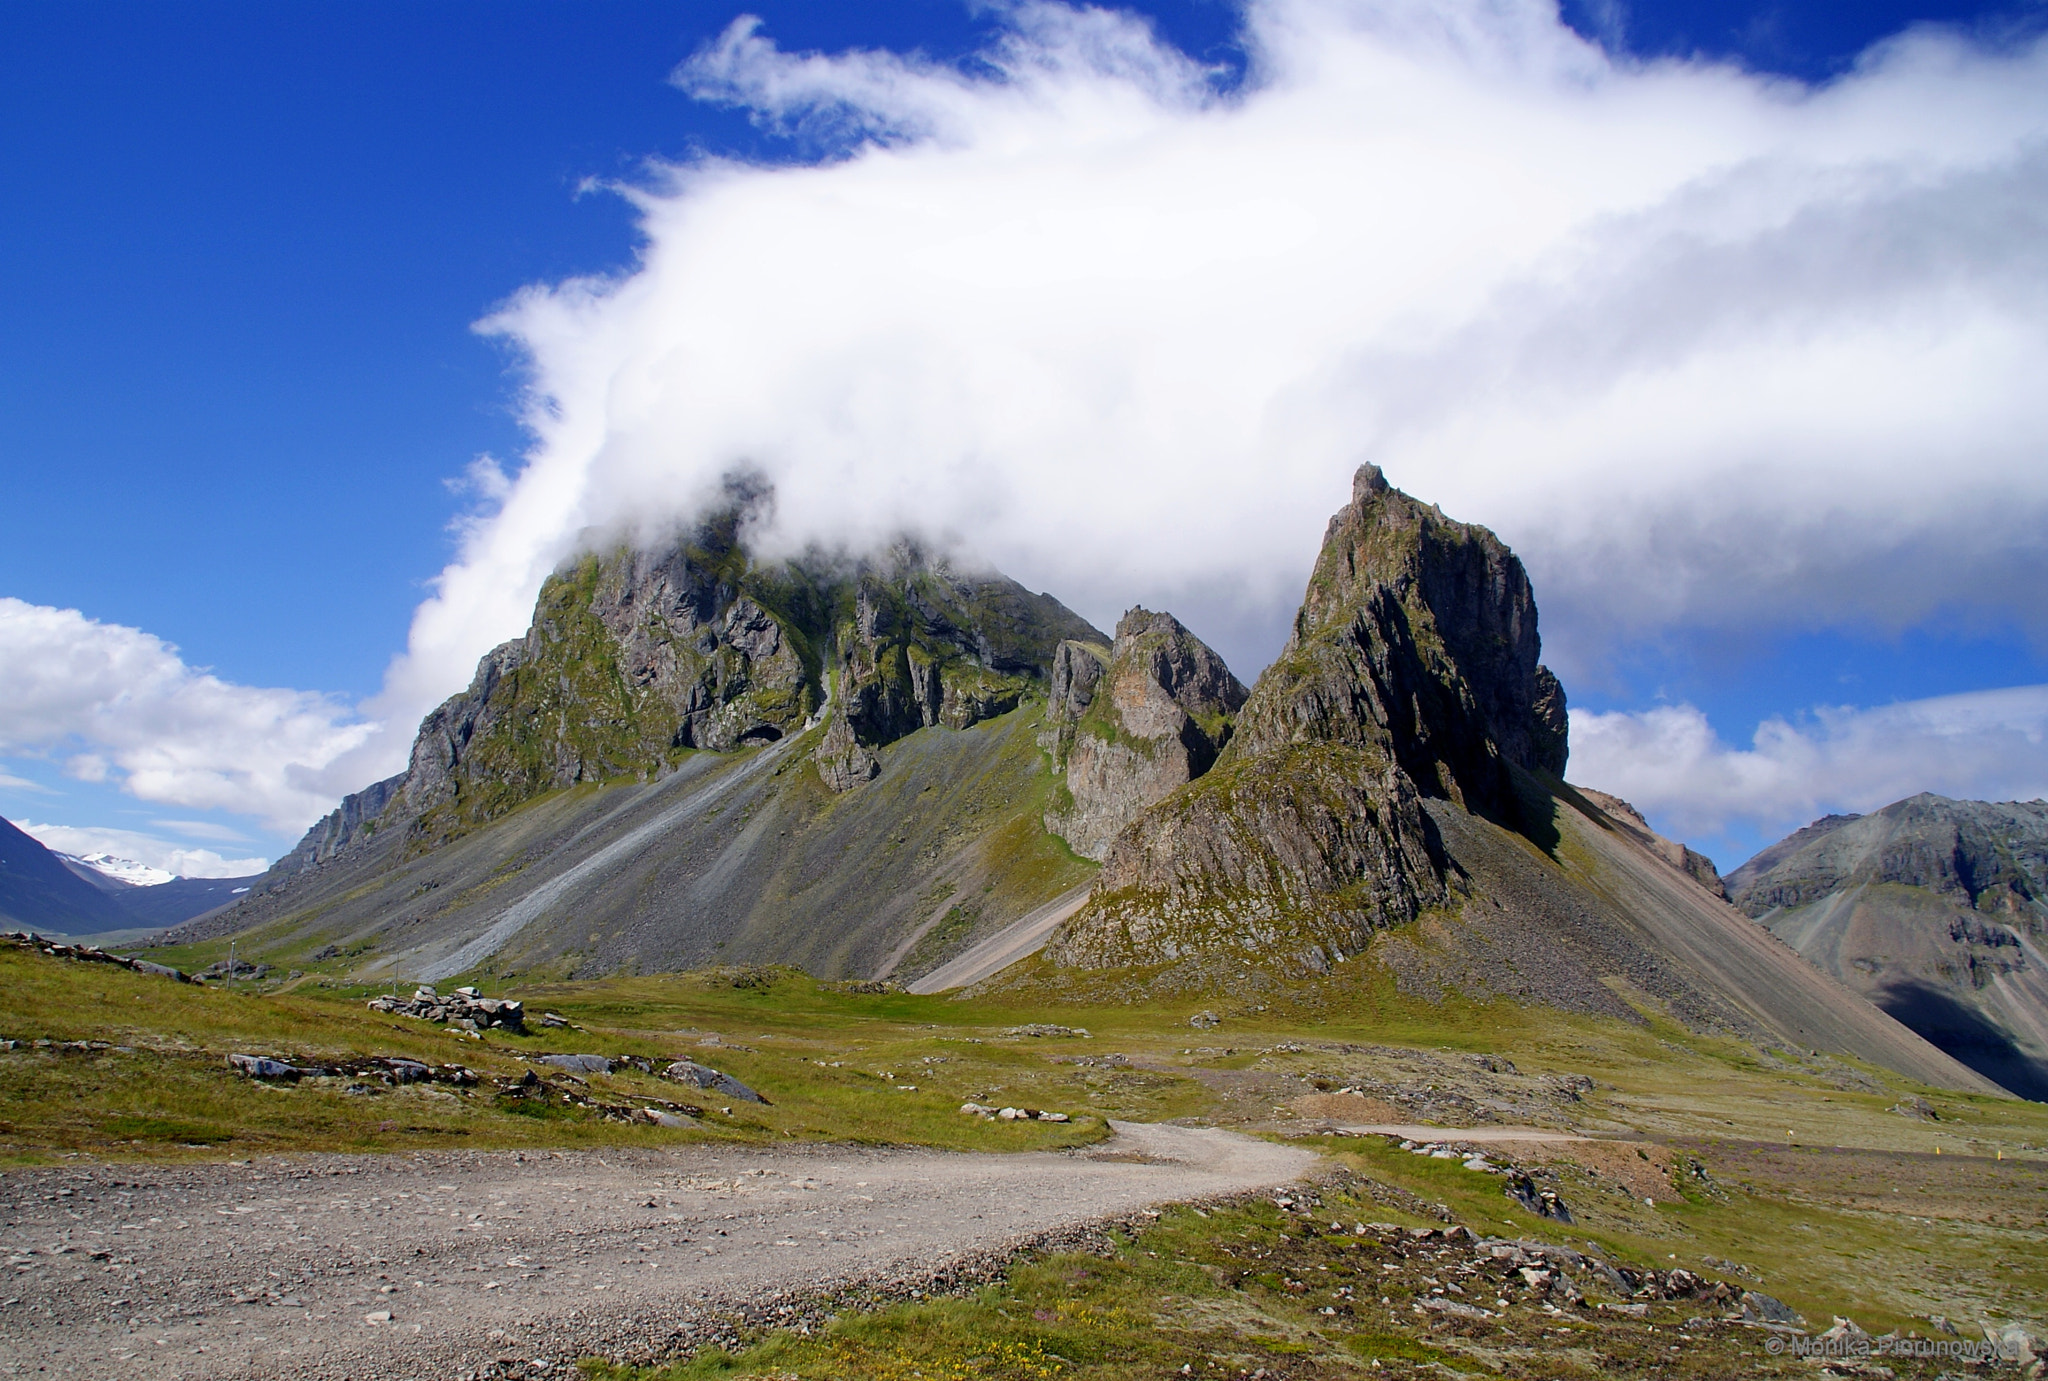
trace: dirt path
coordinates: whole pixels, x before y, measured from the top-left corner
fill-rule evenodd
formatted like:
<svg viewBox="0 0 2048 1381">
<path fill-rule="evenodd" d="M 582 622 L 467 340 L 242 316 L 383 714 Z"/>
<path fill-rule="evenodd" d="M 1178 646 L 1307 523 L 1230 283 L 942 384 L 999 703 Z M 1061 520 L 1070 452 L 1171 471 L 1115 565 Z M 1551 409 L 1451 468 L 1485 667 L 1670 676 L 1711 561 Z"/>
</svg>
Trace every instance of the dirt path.
<svg viewBox="0 0 2048 1381">
<path fill-rule="evenodd" d="M 661 1353 L 720 1312 L 862 1283 L 902 1291 L 981 1255 L 1158 1202 L 1241 1192 L 1287 1183 L 1310 1170 L 1312 1154 L 1218 1130 L 1118 1123 L 1114 1140 L 1084 1153 L 989 1155 L 840 1147 L 688 1148 L 668 1153 L 427 1153 L 403 1157 L 291 1157 L 240 1165 L 43 1167 L 0 1174 L 0 1233 L 10 1258 L 0 1297 L 0 1375 L 148 1378 L 319 1377 L 324 1381 L 459 1377 L 516 1360 L 531 1374 L 568 1376 L 577 1355 Z"/>
</svg>

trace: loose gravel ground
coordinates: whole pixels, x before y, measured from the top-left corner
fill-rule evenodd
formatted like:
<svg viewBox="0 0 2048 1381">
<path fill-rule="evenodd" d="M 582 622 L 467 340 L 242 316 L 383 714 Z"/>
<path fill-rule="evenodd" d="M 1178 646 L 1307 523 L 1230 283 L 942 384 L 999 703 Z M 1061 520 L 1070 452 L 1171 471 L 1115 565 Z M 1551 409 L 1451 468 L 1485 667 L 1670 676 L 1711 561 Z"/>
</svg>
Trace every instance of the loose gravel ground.
<svg viewBox="0 0 2048 1381">
<path fill-rule="evenodd" d="M 992 1155 L 827 1146 L 752 1149 L 694 1146 L 670 1152 L 436 1153 L 383 1157 L 303 1156 L 224 1165 L 39 1167 L 0 1174 L 0 1218 L 10 1277 L 0 1284 L 0 1374 L 128 1378 L 317 1377 L 323 1381 L 565 1374 L 582 1354 L 649 1360 L 728 1333 L 742 1321 L 808 1325 L 837 1299 L 910 1295 L 968 1279 L 1015 1254 L 1155 1203 L 1235 1194 L 1287 1183 L 1310 1172 L 1313 1154 L 1213 1129 L 1117 1123 L 1115 1139 L 1084 1152 Z"/>
</svg>

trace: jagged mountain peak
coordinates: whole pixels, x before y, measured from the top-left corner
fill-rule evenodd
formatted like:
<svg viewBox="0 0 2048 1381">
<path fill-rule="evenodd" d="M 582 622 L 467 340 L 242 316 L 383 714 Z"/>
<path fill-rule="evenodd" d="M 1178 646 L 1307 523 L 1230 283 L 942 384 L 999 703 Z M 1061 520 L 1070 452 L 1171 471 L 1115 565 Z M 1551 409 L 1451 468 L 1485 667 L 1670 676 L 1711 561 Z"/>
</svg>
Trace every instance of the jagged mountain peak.
<svg viewBox="0 0 2048 1381">
<path fill-rule="evenodd" d="M 1376 757 L 1391 757 L 1425 794 L 1444 796 L 1488 815 L 1512 813 L 1506 765 L 1563 776 L 1568 754 L 1564 694 L 1555 677 L 1541 666 L 1536 604 L 1523 564 L 1488 528 L 1456 521 L 1389 484 L 1377 466 L 1365 465 L 1354 477 L 1352 501 L 1332 517 L 1287 646 L 1263 676 L 1240 720 L 1238 752 L 1255 754 L 1285 744 L 1342 740 Z"/>
<path fill-rule="evenodd" d="M 1507 823 L 1519 818 L 1513 771 L 1563 770 L 1563 692 L 1540 666 L 1535 603 L 1522 565 L 1488 529 L 1455 521 L 1389 485 L 1377 467 L 1366 465 L 1354 477 L 1351 499 L 1330 521 L 1289 642 L 1234 713 L 1229 741 L 1212 769 L 1129 822 L 1110 847 L 1095 900 L 1068 924 L 1053 945 L 1056 959 L 1084 966 L 1163 962 L 1182 966 L 1190 983 L 1208 983 L 1217 963 L 1253 952 L 1317 970 L 1365 946 L 1373 932 L 1408 922 L 1450 898 L 1450 870 L 1419 802 L 1433 796 Z"/>
</svg>

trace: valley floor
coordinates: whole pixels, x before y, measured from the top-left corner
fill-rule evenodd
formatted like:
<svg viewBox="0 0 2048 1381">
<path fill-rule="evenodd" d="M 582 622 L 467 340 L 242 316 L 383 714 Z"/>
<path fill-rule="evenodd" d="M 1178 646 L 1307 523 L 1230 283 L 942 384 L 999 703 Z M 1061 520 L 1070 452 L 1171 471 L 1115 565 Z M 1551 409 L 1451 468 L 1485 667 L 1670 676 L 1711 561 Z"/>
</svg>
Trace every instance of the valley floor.
<svg viewBox="0 0 2048 1381">
<path fill-rule="evenodd" d="M 1639 997 L 1637 1023 L 1519 1005 L 1408 997 L 1387 974 L 1348 966 L 1316 987 L 1260 987 L 1208 1005 L 916 995 L 749 967 L 528 987 L 529 1032 L 469 1034 L 364 1006 L 374 992 L 319 974 L 225 991 L 14 947 L 0 950 L 0 1332 L 0 1375 L 551 1378 L 574 1366 L 621 1378 L 917 1378 L 1414 1377 L 1815 1376 L 1815 1362 L 1766 1348 L 1821 1337 L 1840 1314 L 1876 1335 L 1955 1348 L 2013 1328 L 2048 1336 L 2048 1106 L 1923 1086 L 1864 1064 L 1691 1031 Z M 679 1055 L 717 1068 L 768 1096 L 758 1105 L 658 1077 Z M 1963 1367 L 1954 1359 L 1874 1358 L 1896 1376 L 2022 1376 L 2025 1366 Z M 333 1070 L 269 1084 L 234 1072 L 237 1053 Z M 1068 1122 L 973 1116 L 967 1102 L 1066 1112 Z M 612 1072 L 572 1074 L 549 1055 L 604 1055 Z M 399 1077 L 405 1059 L 446 1077 Z"/>
</svg>

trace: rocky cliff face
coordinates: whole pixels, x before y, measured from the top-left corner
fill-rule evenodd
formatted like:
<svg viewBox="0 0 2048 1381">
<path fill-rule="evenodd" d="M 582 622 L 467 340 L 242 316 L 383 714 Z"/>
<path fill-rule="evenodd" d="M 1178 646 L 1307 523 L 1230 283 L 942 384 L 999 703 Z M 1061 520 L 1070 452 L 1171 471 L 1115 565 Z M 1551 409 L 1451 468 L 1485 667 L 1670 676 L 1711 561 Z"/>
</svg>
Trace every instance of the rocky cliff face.
<svg viewBox="0 0 2048 1381">
<path fill-rule="evenodd" d="M 1045 818 L 1046 826 L 1084 857 L 1103 860 L 1117 834 L 1143 810 L 1208 771 L 1229 739 L 1232 718 L 1249 694 L 1220 658 L 1171 615 L 1134 607 L 1120 620 L 1107 657 L 1083 643 L 1064 642 L 1055 656 L 1045 742 L 1065 776 L 1067 791 Z"/>
<path fill-rule="evenodd" d="M 821 779 L 836 792 L 853 789 L 879 770 L 873 750 L 928 725 L 963 728 L 1015 708 L 1024 696 L 1043 689 L 1061 640 L 1102 636 L 1049 595 L 1034 595 L 999 574 L 965 571 L 906 542 L 870 562 L 807 558 L 762 563 L 747 552 L 741 537 L 750 509 L 766 496 L 741 485 L 728 506 L 661 551 L 620 550 L 578 558 L 544 583 L 528 634 L 485 655 L 471 684 L 424 719 L 405 773 L 348 798 L 272 871 L 279 879 L 322 866 L 347 849 L 398 829 L 414 849 L 439 846 L 552 790 L 589 782 L 660 779 L 694 751 L 725 751 L 771 743 L 804 730 L 831 700 L 830 720 L 814 756 Z"/>
<path fill-rule="evenodd" d="M 1043 691 L 1063 639 L 1100 639 L 1099 633 L 1049 595 L 1033 595 L 1001 575 L 969 575 L 904 543 L 875 565 L 854 571 L 846 583 L 851 605 L 837 620 L 833 641 L 838 650 L 838 702 L 825 756 L 845 789 L 870 775 L 871 754 L 863 752 L 929 726 L 962 729 L 1015 708 L 1026 695 Z"/>
<path fill-rule="evenodd" d="M 1734 903 L 1819 966 L 1979 1072 L 2025 1097 L 2048 1099 L 2048 802 L 1996 803 L 1957 801 L 1924 793 L 1867 816 L 1828 816 L 1763 852 L 1727 878 Z"/>
<path fill-rule="evenodd" d="M 1332 520 L 1288 644 L 1235 716 L 1233 736 L 1212 770 L 1139 816 L 1114 840 L 1094 900 L 1057 934 L 1047 953 L 1057 962 L 1084 966 L 1171 965 L 1190 983 L 1208 982 L 1245 955 L 1316 969 L 1363 948 L 1374 931 L 1406 922 L 1449 899 L 1449 867 L 1420 801 L 1433 796 L 1504 823 L 1519 818 L 1513 769 L 1561 775 L 1566 757 L 1563 693 L 1538 660 L 1537 614 L 1526 575 L 1515 556 L 1485 528 L 1457 523 L 1389 486 L 1375 466 L 1355 477 L 1352 499 Z"/>
</svg>

